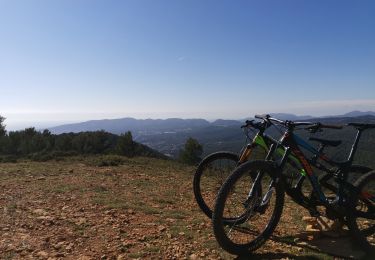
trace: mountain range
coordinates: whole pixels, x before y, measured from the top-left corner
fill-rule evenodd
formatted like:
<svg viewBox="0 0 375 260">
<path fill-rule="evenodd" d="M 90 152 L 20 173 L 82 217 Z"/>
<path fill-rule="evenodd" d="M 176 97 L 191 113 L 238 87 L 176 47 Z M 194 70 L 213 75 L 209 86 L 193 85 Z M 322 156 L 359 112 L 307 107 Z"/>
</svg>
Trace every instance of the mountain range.
<svg viewBox="0 0 375 260">
<path fill-rule="evenodd" d="M 246 120 L 228 120 L 220 119 L 210 122 L 204 119 L 182 119 L 178 118 L 160 119 L 145 119 L 122 118 L 116 119 L 93 120 L 85 122 L 64 125 L 48 128 L 52 133 L 57 134 L 72 132 L 77 132 L 103 130 L 116 134 L 120 134 L 127 131 L 131 131 L 135 140 L 172 157 L 176 157 L 183 146 L 188 137 L 196 138 L 199 142 L 203 144 L 205 153 L 220 150 L 229 150 L 238 151 L 244 143 L 245 138 L 241 131 L 240 126 Z M 366 112 L 357 111 L 353 111 L 342 115 L 319 117 L 315 117 L 307 115 L 301 116 L 284 113 L 271 113 L 272 116 L 283 120 L 301 120 L 318 121 L 328 123 L 338 123 L 343 124 L 351 122 L 370 122 L 375 123 L 375 112 L 370 111 Z"/>
</svg>

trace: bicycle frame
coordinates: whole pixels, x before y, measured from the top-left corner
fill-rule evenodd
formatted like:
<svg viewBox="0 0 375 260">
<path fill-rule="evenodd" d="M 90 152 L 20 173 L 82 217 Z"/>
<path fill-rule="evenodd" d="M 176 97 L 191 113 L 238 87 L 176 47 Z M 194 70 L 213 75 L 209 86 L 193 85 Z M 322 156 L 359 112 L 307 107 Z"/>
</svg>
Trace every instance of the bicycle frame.
<svg viewBox="0 0 375 260">
<path fill-rule="evenodd" d="M 272 145 L 280 144 L 280 143 L 271 137 L 265 134 L 264 135 L 264 131 L 260 130 L 255 136 L 252 141 L 252 142 L 247 145 L 240 155 L 239 164 L 241 164 L 247 161 L 250 157 L 255 147 L 258 146 L 262 148 L 267 154 L 266 159 L 270 159 L 270 158 L 274 151 L 273 150 L 271 154 L 270 151 Z M 293 154 L 292 153 L 288 155 L 288 159 L 293 162 L 294 162 L 296 168 L 299 168 L 301 176 L 305 176 L 306 174 L 305 170 L 301 167 L 301 163 L 297 157 Z M 283 156 L 285 152 L 285 148 L 283 147 L 277 147 L 276 151 L 275 151 L 278 155 Z"/>
<path fill-rule="evenodd" d="M 321 153 L 309 144 L 299 137 L 292 132 L 288 131 L 284 134 L 282 140 L 282 144 L 289 146 L 285 151 L 284 157 L 288 155 L 289 153 L 293 153 L 298 159 L 301 163 L 306 173 L 306 175 L 310 182 L 314 191 L 318 195 L 319 201 L 327 205 L 328 201 L 321 188 L 317 177 L 314 173 L 310 163 L 303 153 L 299 147 L 300 146 L 306 149 L 316 155 L 325 160 L 330 160 Z M 285 162 L 284 158 L 280 163 L 280 167 L 284 167 Z"/>
<path fill-rule="evenodd" d="M 288 129 L 280 140 L 285 149 L 285 153 L 279 165 L 282 170 L 286 162 L 285 158 L 287 158 L 291 152 L 298 159 L 304 169 L 313 189 L 313 192 L 324 206 L 330 206 L 330 202 L 323 192 L 317 177 L 312 169 L 312 165 L 317 166 L 316 162 L 318 158 L 328 163 L 337 167 L 337 171 L 332 171 L 324 167 L 318 167 L 321 169 L 329 173 L 335 174 L 338 178 L 338 191 L 336 195 L 337 196 L 339 205 L 341 205 L 343 201 L 344 187 L 352 191 L 357 192 L 354 186 L 346 182 L 350 168 L 352 165 L 353 159 L 356 152 L 361 135 L 362 129 L 356 129 L 358 130 L 347 160 L 343 162 L 336 162 L 325 156 L 322 150 L 318 150 L 293 133 L 292 129 Z M 301 147 L 312 153 L 315 159 L 311 160 L 307 159 L 300 148 Z"/>
</svg>

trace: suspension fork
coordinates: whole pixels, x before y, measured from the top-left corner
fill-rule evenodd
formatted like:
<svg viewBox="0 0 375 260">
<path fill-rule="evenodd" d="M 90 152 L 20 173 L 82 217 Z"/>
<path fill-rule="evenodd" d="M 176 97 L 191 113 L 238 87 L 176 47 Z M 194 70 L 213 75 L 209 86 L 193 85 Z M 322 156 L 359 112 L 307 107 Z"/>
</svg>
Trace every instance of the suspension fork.
<svg viewBox="0 0 375 260">
<path fill-rule="evenodd" d="M 248 205 L 250 201 L 250 199 L 254 197 L 256 195 L 257 189 L 258 188 L 263 177 L 264 173 L 262 172 L 257 172 L 257 175 L 253 184 L 250 188 L 250 190 L 246 200 L 243 204 Z M 276 149 L 276 145 L 275 144 L 271 144 L 270 148 L 265 159 L 268 160 L 270 159 L 273 153 Z M 255 188 L 256 186 L 257 188 Z"/>
<path fill-rule="evenodd" d="M 262 199 L 261 204 L 258 210 L 259 212 L 264 213 L 265 210 L 268 206 L 268 204 L 272 195 L 273 191 L 271 188 L 273 187 L 275 182 L 278 182 L 280 177 L 278 175 L 275 180 L 273 177 L 269 185 L 266 193 Z M 287 147 L 285 148 L 285 152 L 278 166 L 278 168 L 283 169 L 284 165 L 285 166 L 287 159 L 290 154 L 290 149 L 291 148 Z"/>
</svg>

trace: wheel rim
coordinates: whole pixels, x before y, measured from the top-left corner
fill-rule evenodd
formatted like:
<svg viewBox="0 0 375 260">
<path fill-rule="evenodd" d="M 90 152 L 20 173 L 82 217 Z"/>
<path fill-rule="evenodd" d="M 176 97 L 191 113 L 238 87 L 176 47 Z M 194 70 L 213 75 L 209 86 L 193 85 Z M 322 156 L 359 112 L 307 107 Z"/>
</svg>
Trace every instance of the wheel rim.
<svg viewBox="0 0 375 260">
<path fill-rule="evenodd" d="M 212 161 L 206 165 L 202 171 L 202 174 L 200 179 L 201 195 L 204 202 L 210 211 L 212 211 L 215 201 L 218 192 L 226 179 L 237 166 L 237 159 L 236 161 L 232 159 L 226 158 L 219 158 L 213 161 Z"/>
</svg>

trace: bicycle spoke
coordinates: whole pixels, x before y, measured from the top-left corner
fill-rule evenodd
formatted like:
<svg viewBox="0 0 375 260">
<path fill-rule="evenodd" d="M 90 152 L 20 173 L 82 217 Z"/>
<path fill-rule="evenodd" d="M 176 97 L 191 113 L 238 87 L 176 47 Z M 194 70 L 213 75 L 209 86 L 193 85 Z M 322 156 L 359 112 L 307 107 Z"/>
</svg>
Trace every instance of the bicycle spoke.
<svg viewBox="0 0 375 260">
<path fill-rule="evenodd" d="M 237 243 L 243 244 L 247 244 L 261 234 L 266 227 L 272 215 L 273 207 L 270 207 L 270 210 L 265 209 L 261 212 L 257 210 L 257 205 L 264 199 L 266 205 L 274 204 L 273 185 L 272 180 L 267 173 L 263 173 L 259 183 L 259 187 L 254 187 L 251 176 L 255 176 L 250 172 L 245 174 L 233 185 L 232 190 L 229 194 L 224 211 L 224 217 L 233 219 L 234 222 L 227 223 L 226 233 L 229 238 Z M 258 194 L 262 189 L 263 185 L 267 191 L 265 195 Z M 249 197 L 249 193 L 254 195 Z M 254 189 L 251 193 L 248 191 Z"/>
</svg>

